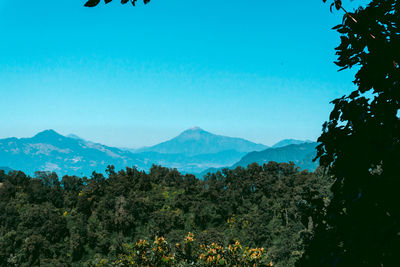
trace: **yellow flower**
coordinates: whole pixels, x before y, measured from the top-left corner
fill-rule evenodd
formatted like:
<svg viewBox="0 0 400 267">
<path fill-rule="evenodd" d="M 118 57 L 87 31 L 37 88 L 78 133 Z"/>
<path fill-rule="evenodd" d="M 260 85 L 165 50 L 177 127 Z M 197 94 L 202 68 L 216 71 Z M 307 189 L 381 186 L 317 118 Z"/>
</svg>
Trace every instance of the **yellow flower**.
<svg viewBox="0 0 400 267">
<path fill-rule="evenodd" d="M 192 242 L 194 241 L 194 234 L 190 232 L 189 232 L 187 236 L 185 238 L 185 243 Z"/>
</svg>

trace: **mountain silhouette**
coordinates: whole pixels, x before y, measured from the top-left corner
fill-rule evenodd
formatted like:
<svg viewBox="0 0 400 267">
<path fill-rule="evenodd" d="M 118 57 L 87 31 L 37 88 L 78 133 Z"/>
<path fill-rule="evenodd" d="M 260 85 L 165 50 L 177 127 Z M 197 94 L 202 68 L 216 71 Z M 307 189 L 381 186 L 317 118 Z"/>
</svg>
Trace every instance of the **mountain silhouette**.
<svg viewBox="0 0 400 267">
<path fill-rule="evenodd" d="M 55 171 L 59 175 L 71 175 L 90 176 L 93 171 L 103 173 L 108 165 L 114 165 L 117 170 L 127 167 L 135 167 L 141 170 L 148 171 L 153 164 L 160 165 L 170 168 L 175 168 L 184 173 L 201 173 L 210 168 L 219 169 L 228 166 L 244 166 L 254 162 L 263 163 L 270 160 L 281 162 L 293 161 L 302 168 L 314 169 L 316 164 L 310 162 L 314 151 L 309 149 L 304 152 L 295 145 L 278 148 L 270 148 L 261 144 L 257 144 L 241 138 L 235 138 L 213 134 L 197 127 L 186 130 L 172 139 L 153 146 L 134 150 L 115 148 L 92 142 L 73 134 L 64 136 L 53 130 L 45 130 L 30 138 L 9 138 L 0 140 L 0 165 L 16 170 L 21 170 L 31 175 L 36 171 Z M 310 146 L 306 143 L 301 145 Z M 282 140 L 286 142 L 294 142 Z"/>
<path fill-rule="evenodd" d="M 272 146 L 272 148 L 275 148 L 282 147 L 294 144 L 313 143 L 312 142 L 314 141 L 308 140 L 304 140 L 288 139 L 283 139 Z"/>
<path fill-rule="evenodd" d="M 308 142 L 310 143 L 293 144 L 281 147 L 271 148 L 262 151 L 249 153 L 243 157 L 240 161 L 233 165 L 233 168 L 240 166 L 242 167 L 246 167 L 250 164 L 255 162 L 261 165 L 270 161 L 281 162 L 288 162 L 292 161 L 302 170 L 306 169 L 310 171 L 314 171 L 318 167 L 318 162 L 312 162 L 313 158 L 315 158 L 316 154 L 316 150 L 317 142 Z"/>
<path fill-rule="evenodd" d="M 151 166 L 144 163 L 132 153 L 116 148 L 110 147 L 95 143 L 89 142 L 79 139 L 64 136 L 52 130 L 46 130 L 37 134 L 31 138 L 9 138 L 0 140 L 0 165 L 8 166 L 13 169 L 21 170 L 31 175 L 36 171 L 54 171 L 61 175 L 89 175 L 94 171 L 103 173 L 107 166 L 111 164 L 120 169 L 127 167 L 135 166 L 141 169 L 145 169 Z"/>
<path fill-rule="evenodd" d="M 183 132 L 176 137 L 151 147 L 147 147 L 136 150 L 135 152 L 154 152 L 166 154 L 183 154 L 187 156 L 191 156 L 205 154 L 219 153 L 225 151 L 235 151 L 245 153 L 252 151 L 260 151 L 268 147 L 262 144 L 257 144 L 241 138 L 237 138 L 218 135 L 213 134 L 198 127 L 194 127 Z"/>
</svg>

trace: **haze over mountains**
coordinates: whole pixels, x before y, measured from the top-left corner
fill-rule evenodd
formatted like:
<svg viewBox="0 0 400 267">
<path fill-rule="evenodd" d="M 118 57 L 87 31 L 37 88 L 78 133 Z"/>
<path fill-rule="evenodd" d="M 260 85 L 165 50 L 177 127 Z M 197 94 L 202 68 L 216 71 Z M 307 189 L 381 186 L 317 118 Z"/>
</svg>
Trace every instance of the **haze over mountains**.
<svg viewBox="0 0 400 267">
<path fill-rule="evenodd" d="M 226 151 L 235 151 L 244 153 L 252 151 L 260 151 L 269 147 L 262 144 L 257 144 L 241 138 L 236 138 L 212 134 L 198 127 L 193 127 L 181 133 L 181 134 L 174 138 L 151 147 L 147 147 L 136 150 L 135 152 L 148 152 L 148 151 L 166 154 L 183 154 L 187 156 L 191 156 L 203 154 L 209 154 L 218 153 Z"/>
<path fill-rule="evenodd" d="M 315 168 L 308 163 L 302 164 L 309 159 L 303 159 L 304 153 L 295 152 L 297 145 L 306 142 L 292 139 L 283 140 L 270 148 L 262 144 L 257 144 L 241 138 L 235 138 L 213 134 L 197 127 L 188 129 L 172 139 L 153 146 L 136 149 L 122 149 L 103 145 L 85 140 L 73 134 L 63 136 L 52 130 L 43 131 L 31 138 L 8 138 L 0 140 L 0 166 L 23 171 L 31 175 L 36 171 L 54 171 L 61 175 L 84 175 L 89 176 L 94 171 L 103 173 L 108 165 L 114 165 L 117 170 L 122 169 L 128 166 L 147 171 L 155 164 L 171 168 L 175 168 L 184 173 L 200 173 L 211 168 L 215 169 L 232 166 L 241 166 L 253 160 L 262 164 L 268 158 L 278 159 L 283 162 L 287 159 L 306 167 Z M 285 148 L 288 144 L 295 147 L 284 149 L 280 149 L 283 145 Z M 255 151 L 262 154 L 247 154 Z M 264 157 L 264 155 L 276 155 L 272 157 Z M 279 153 L 286 156 L 277 156 Z"/>
<path fill-rule="evenodd" d="M 37 134 L 31 138 L 9 138 L 0 140 L 0 165 L 9 167 L 17 170 L 21 170 L 30 174 L 41 170 L 50 171 L 54 171 L 62 175 L 66 174 L 75 175 L 89 175 L 94 171 L 103 172 L 108 164 L 114 164 L 116 168 L 123 168 L 126 166 L 133 166 L 137 165 L 141 167 L 146 166 L 140 160 L 133 157 L 130 152 L 89 142 L 82 139 L 72 138 L 63 136 L 52 130 L 47 130 Z"/>
</svg>

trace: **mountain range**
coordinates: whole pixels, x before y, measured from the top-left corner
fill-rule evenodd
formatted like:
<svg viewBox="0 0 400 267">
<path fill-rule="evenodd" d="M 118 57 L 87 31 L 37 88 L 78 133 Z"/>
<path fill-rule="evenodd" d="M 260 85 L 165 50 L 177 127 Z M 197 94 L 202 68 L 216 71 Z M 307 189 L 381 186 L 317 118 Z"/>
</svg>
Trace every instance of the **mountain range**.
<svg viewBox="0 0 400 267">
<path fill-rule="evenodd" d="M 241 138 L 235 138 L 213 134 L 197 127 L 188 129 L 172 139 L 150 147 L 145 147 L 138 149 L 123 149 L 111 147 L 85 140 L 74 134 L 64 136 L 52 130 L 46 130 L 37 134 L 31 138 L 13 138 L 0 139 L 0 166 L 7 166 L 7 170 L 12 169 L 21 170 L 32 175 L 36 171 L 55 171 L 61 176 L 66 174 L 71 175 L 89 176 L 94 171 L 103 173 L 108 165 L 114 165 L 117 170 L 128 166 L 147 171 L 155 164 L 171 168 L 175 168 L 184 173 L 201 173 L 211 168 L 218 169 L 227 166 L 241 166 L 252 161 L 263 163 L 267 159 L 284 161 L 288 159 L 310 169 L 316 167 L 308 162 L 308 158 L 303 158 L 303 154 L 294 149 L 305 142 L 291 139 L 282 140 L 270 148 L 262 144 L 257 144 Z M 280 149 L 289 146 L 294 146 L 288 149 Z M 276 156 L 281 154 L 286 156 Z"/>
<path fill-rule="evenodd" d="M 62 175 L 66 174 L 73 175 L 89 175 L 94 171 L 103 172 L 108 164 L 113 164 L 117 168 L 125 168 L 125 166 L 136 166 L 142 168 L 146 166 L 139 158 L 133 157 L 132 153 L 117 148 L 109 147 L 99 144 L 88 142 L 82 139 L 67 137 L 59 134 L 52 130 L 47 130 L 37 134 L 31 138 L 9 138 L 0 140 L 0 165 L 7 166 L 12 169 L 21 170 L 31 175 L 36 171 L 54 171 Z"/>
</svg>

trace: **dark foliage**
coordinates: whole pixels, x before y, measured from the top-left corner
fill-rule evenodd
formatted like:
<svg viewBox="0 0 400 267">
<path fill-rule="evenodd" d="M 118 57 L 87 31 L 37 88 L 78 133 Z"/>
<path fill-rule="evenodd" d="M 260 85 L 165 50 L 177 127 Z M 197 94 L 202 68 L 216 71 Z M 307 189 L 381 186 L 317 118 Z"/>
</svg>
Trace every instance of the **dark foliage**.
<svg viewBox="0 0 400 267">
<path fill-rule="evenodd" d="M 280 164 L 271 162 L 263 166 L 255 164 L 206 176 L 204 180 L 199 180 L 191 175 L 183 175 L 175 170 L 154 166 L 148 174 L 129 167 L 117 172 L 111 165 L 106 172 L 108 177 L 95 173 L 89 178 L 81 178 L 73 176 L 64 176 L 60 181 L 54 173 L 38 172 L 34 178 L 28 177 L 24 173 L 15 171 L 6 174 L 0 170 L 0 266 L 91 266 L 100 262 L 115 262 L 121 254 L 126 253 L 126 244 L 134 244 L 141 239 L 154 240 L 154 236 L 164 236 L 170 243 L 181 242 L 188 232 L 194 233 L 196 246 L 216 242 L 224 246 L 235 243 L 238 238 L 244 246 L 264 247 L 274 266 L 292 266 L 302 253 L 304 241 L 308 239 L 314 229 L 311 217 L 319 207 L 324 207 L 328 190 L 328 181 L 320 171 L 313 173 L 305 171 L 300 172 L 293 164 Z"/>
<path fill-rule="evenodd" d="M 88 0 L 85 4 L 86 7 L 92 7 L 97 6 L 100 2 L 102 0 Z M 125 4 L 129 2 L 130 2 L 134 7 L 137 0 L 121 0 L 121 4 Z M 105 4 L 109 3 L 113 0 L 104 0 Z M 143 0 L 144 4 L 146 4 L 150 2 L 150 0 Z"/>
<path fill-rule="evenodd" d="M 400 196 L 398 192 L 400 185 L 398 170 L 400 155 L 400 122 L 399 118 L 400 98 L 400 3 L 396 0 L 374 0 L 364 8 L 360 8 L 353 13 L 347 13 L 342 24 L 333 28 L 341 34 L 341 44 L 336 48 L 338 57 L 336 64 L 342 69 L 359 67 L 354 83 L 358 86 L 357 90 L 332 102 L 334 106 L 329 121 L 324 124 L 323 133 L 319 139 L 318 155 L 321 165 L 328 166 L 332 175 L 336 178 L 332 188 L 333 198 L 326 213 L 319 222 L 314 240 L 310 244 L 298 266 L 398 266 L 398 253 L 400 246 Z"/>
</svg>

